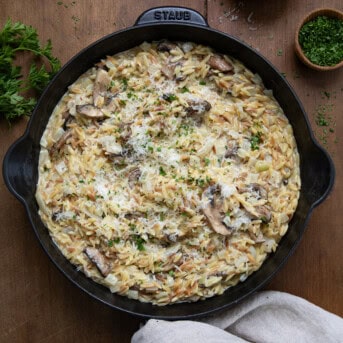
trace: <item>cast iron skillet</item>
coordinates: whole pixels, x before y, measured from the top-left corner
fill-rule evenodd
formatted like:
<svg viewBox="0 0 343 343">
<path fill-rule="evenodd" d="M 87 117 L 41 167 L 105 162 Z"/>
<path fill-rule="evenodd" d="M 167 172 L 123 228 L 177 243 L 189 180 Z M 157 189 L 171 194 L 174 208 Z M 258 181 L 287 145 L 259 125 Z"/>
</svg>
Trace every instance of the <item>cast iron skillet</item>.
<svg viewBox="0 0 343 343">
<path fill-rule="evenodd" d="M 210 28 L 204 18 L 194 10 L 178 7 L 161 7 L 148 10 L 140 16 L 133 27 L 111 34 L 99 40 L 83 50 L 66 64 L 47 87 L 37 104 L 24 135 L 11 146 L 4 159 L 3 174 L 7 187 L 24 205 L 33 228 L 44 250 L 62 273 L 78 287 L 93 297 L 113 308 L 143 317 L 170 319 L 187 319 L 203 316 L 235 304 L 262 287 L 269 281 L 285 262 L 299 242 L 313 209 L 326 198 L 333 185 L 334 179 L 334 166 L 328 154 L 315 142 L 304 110 L 299 100 L 287 82 L 280 74 L 263 56 L 235 38 Z M 40 147 L 39 142 L 54 107 L 70 85 L 84 72 L 105 56 L 131 48 L 145 41 L 159 40 L 165 38 L 182 41 L 192 41 L 213 47 L 220 52 L 232 55 L 262 77 L 267 88 L 272 89 L 276 97 L 293 127 L 300 155 L 302 186 L 298 207 L 290 224 L 288 232 L 282 239 L 276 252 L 270 255 L 261 268 L 245 281 L 228 290 L 222 295 L 194 303 L 184 303 L 160 307 L 142 303 L 111 293 L 108 289 L 94 282 L 76 269 L 60 252 L 51 239 L 38 214 L 38 207 L 34 196 L 36 188 L 38 159 Z"/>
</svg>

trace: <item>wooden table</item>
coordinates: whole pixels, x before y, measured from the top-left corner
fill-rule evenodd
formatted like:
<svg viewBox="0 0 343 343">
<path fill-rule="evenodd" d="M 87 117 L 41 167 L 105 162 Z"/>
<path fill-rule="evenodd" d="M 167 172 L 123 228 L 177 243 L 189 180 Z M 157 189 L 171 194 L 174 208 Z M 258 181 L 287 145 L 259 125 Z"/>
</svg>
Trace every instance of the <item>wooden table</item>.
<svg viewBox="0 0 343 343">
<path fill-rule="evenodd" d="M 8 17 L 32 25 L 37 28 L 42 41 L 52 38 L 55 55 L 65 62 L 81 49 L 104 35 L 132 25 L 139 14 L 150 7 L 161 5 L 183 5 L 196 9 L 206 17 L 210 26 L 238 37 L 258 50 L 272 62 L 287 78 L 301 99 L 310 119 L 314 131 L 319 140 L 324 140 L 323 127 L 319 127 L 315 121 L 318 106 L 332 104 L 331 121 L 334 132 L 328 132 L 325 145 L 333 158 L 337 173 L 335 187 L 327 200 L 314 211 L 300 246 L 267 288 L 295 294 L 339 315 L 343 316 L 343 274 L 342 267 L 343 251 L 342 247 L 343 233 L 340 218 L 343 200 L 343 136 L 343 70 L 325 73 L 315 72 L 305 67 L 296 59 L 293 49 L 293 37 L 298 22 L 305 14 L 318 7 L 342 8 L 342 0 L 282 0 L 266 1 L 202 0 L 166 1 L 104 0 L 100 1 L 82 0 L 71 1 L 39 0 L 14 1 L 0 0 L 0 21 L 1 27 Z M 0 216 L 1 228 L 0 253 L 0 342 L 129 342 L 132 334 L 138 329 L 140 320 L 112 310 L 95 301 L 72 285 L 51 263 L 37 242 L 23 207 L 8 191 L 1 178 L 0 189 Z M 2 120 L 0 124 L 1 159 L 11 143 L 23 133 L 27 123 L 25 118 L 10 127 Z"/>
</svg>

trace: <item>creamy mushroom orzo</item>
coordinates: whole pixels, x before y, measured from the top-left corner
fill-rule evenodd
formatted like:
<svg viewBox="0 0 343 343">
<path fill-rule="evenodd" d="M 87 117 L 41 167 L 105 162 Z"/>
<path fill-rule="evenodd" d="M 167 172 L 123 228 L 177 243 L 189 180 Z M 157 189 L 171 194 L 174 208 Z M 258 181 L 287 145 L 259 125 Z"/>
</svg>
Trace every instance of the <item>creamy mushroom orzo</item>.
<svg viewBox="0 0 343 343">
<path fill-rule="evenodd" d="M 300 187 L 299 158 L 291 126 L 271 92 L 265 88 L 260 78 L 232 57 L 219 54 L 208 47 L 188 42 L 161 42 L 147 43 L 104 59 L 82 75 L 71 85 L 54 110 L 42 137 L 36 198 L 40 208 L 39 213 L 53 240 L 68 260 L 95 281 L 109 287 L 111 291 L 142 301 L 162 305 L 185 301 L 195 301 L 223 293 L 228 288 L 242 281 L 259 268 L 269 253 L 275 250 L 297 206 Z"/>
</svg>

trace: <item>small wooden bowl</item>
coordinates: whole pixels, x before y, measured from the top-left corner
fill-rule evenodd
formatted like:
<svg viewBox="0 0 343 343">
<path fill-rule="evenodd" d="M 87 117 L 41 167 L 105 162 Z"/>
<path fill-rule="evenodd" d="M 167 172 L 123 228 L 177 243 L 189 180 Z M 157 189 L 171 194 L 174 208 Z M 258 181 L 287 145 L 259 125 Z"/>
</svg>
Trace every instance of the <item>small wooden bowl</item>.
<svg viewBox="0 0 343 343">
<path fill-rule="evenodd" d="M 337 64 L 332 66 L 323 66 L 317 65 L 311 62 L 305 55 L 300 45 L 298 37 L 299 37 L 299 32 L 303 25 L 309 21 L 319 16 L 325 16 L 329 17 L 336 18 L 343 20 L 343 12 L 339 11 L 340 10 L 326 8 L 322 8 L 313 11 L 308 14 L 300 23 L 296 31 L 295 36 L 295 50 L 296 54 L 301 61 L 306 65 L 311 68 L 320 71 L 328 71 L 337 69 L 343 66 L 343 60 Z"/>
</svg>

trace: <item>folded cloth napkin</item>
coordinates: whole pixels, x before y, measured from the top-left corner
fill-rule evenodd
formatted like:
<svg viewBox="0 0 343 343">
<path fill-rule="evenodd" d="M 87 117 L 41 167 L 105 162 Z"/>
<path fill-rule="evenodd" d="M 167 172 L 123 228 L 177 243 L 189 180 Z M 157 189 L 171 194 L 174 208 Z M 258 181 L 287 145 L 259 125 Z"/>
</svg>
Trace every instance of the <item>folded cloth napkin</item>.
<svg viewBox="0 0 343 343">
<path fill-rule="evenodd" d="M 149 320 L 132 338 L 132 343 L 203 343 L 221 342 L 236 343 L 248 342 L 279 343 L 304 343 L 308 342 L 317 343 L 343 342 L 343 319 L 299 297 L 282 292 L 270 291 L 262 291 L 250 297 L 240 304 L 217 315 L 205 318 L 202 322 L 192 321 L 179 321 L 171 322 L 160 320 Z"/>
</svg>

